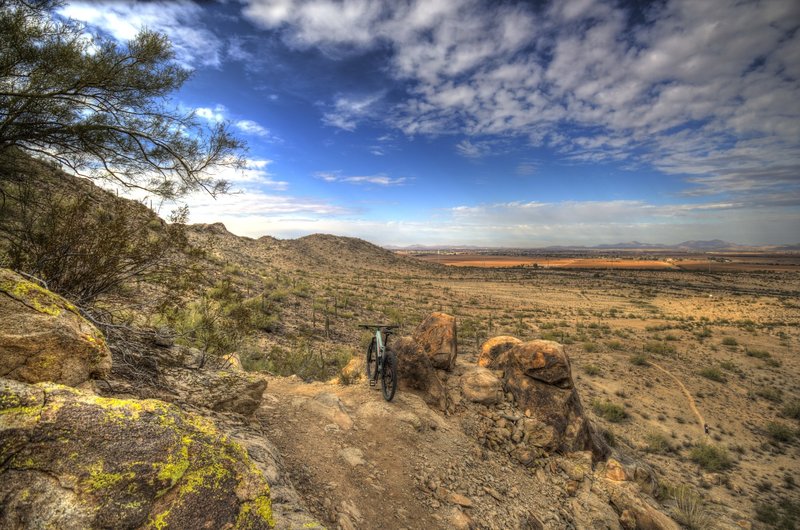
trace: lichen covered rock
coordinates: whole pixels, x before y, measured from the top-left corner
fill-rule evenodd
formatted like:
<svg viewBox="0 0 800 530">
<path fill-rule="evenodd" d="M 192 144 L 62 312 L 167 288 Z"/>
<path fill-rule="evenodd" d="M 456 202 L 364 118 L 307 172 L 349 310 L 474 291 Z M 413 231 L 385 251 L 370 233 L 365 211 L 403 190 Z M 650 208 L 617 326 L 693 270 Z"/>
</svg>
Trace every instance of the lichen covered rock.
<svg viewBox="0 0 800 530">
<path fill-rule="evenodd" d="M 456 322 L 454 317 L 444 313 L 434 312 L 424 319 L 415 330 L 413 334 L 413 340 L 430 359 L 434 367 L 438 369 L 451 370 L 455 367 L 457 352 L 457 339 Z"/>
<path fill-rule="evenodd" d="M 75 306 L 59 296 L 7 269 L 0 269 L 0 376 L 30 383 L 49 381 L 74 386 L 78 385 L 92 378 L 102 378 L 111 371 L 111 355 L 102 335 L 96 328 L 80 315 Z"/>
<path fill-rule="evenodd" d="M 268 528 L 273 526 L 269 485 L 241 447 L 219 432 L 209 421 L 157 400 L 126 400 L 103 398 L 71 388 L 50 383 L 31 385 L 0 378 L 0 500 L 0 527 L 5 528 L 223 528 Z"/>
</svg>

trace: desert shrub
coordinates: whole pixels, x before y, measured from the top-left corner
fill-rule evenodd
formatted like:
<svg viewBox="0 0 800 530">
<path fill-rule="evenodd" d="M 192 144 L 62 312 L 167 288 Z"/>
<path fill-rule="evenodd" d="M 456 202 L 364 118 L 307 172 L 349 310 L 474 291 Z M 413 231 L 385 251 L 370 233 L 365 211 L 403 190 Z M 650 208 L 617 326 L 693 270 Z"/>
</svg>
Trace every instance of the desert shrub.
<svg viewBox="0 0 800 530">
<path fill-rule="evenodd" d="M 606 343 L 609 349 L 616 351 L 618 351 L 623 349 L 623 345 L 621 341 L 616 340 L 612 340 Z"/>
<path fill-rule="evenodd" d="M 676 350 L 675 346 L 659 341 L 647 341 L 643 347 L 644 351 L 651 353 L 663 355 L 671 355 L 675 354 Z"/>
<path fill-rule="evenodd" d="M 601 370 L 598 366 L 591 364 L 584 366 L 584 371 L 587 375 L 594 376 L 601 374 Z"/>
<path fill-rule="evenodd" d="M 726 382 L 727 379 L 723 372 L 717 367 L 709 367 L 703 369 L 698 372 L 698 375 L 713 381 L 720 382 Z"/>
<path fill-rule="evenodd" d="M 582 346 L 585 352 L 595 352 L 598 350 L 598 346 L 596 343 L 590 342 L 584 342 Z"/>
<path fill-rule="evenodd" d="M 592 407 L 596 414 L 610 422 L 618 423 L 628 418 L 628 416 L 623 406 L 606 401 L 594 400 L 592 403 Z"/>
<path fill-rule="evenodd" d="M 767 359 L 771 357 L 771 355 L 768 351 L 764 350 L 758 350 L 746 349 L 746 355 L 749 356 L 760 359 Z"/>
<path fill-rule="evenodd" d="M 172 289 L 186 269 L 188 243 L 184 230 L 186 210 L 178 210 L 172 219 L 173 224 L 165 224 L 142 204 L 119 199 L 84 182 L 56 176 L 55 171 L 31 160 L 29 171 L 22 180 L 0 181 L 0 262 L 11 268 L 42 279 L 49 289 L 62 295 L 79 305 L 91 304 L 100 296 L 117 291 L 133 280 L 143 280 Z"/>
<path fill-rule="evenodd" d="M 654 431 L 648 433 L 645 435 L 646 449 L 647 452 L 659 454 L 669 452 L 671 448 L 668 437 L 659 432 Z"/>
<path fill-rule="evenodd" d="M 671 487 L 668 496 L 674 503 L 674 507 L 673 514 L 678 522 L 690 530 L 704 530 L 713 526 L 714 518 L 705 505 L 702 496 L 689 486 L 684 484 Z"/>
<path fill-rule="evenodd" d="M 634 365 L 639 366 L 650 366 L 646 356 L 641 354 L 636 354 L 629 358 L 629 362 Z"/>
<path fill-rule="evenodd" d="M 778 403 L 782 402 L 783 398 L 783 392 L 781 389 L 774 387 L 763 387 L 755 391 L 755 394 L 758 396 L 773 402 Z"/>
<path fill-rule="evenodd" d="M 754 511 L 756 520 L 765 524 L 772 528 L 783 530 L 793 530 L 797 528 L 800 523 L 800 502 L 787 499 L 782 499 L 775 504 L 760 503 L 756 504 Z"/>
<path fill-rule="evenodd" d="M 600 429 L 600 434 L 604 441 L 611 447 L 616 447 L 617 443 L 616 437 L 613 431 L 609 429 Z"/>
<path fill-rule="evenodd" d="M 800 420 L 800 400 L 795 399 L 785 404 L 781 411 L 782 415 L 786 417 L 791 419 Z"/>
<path fill-rule="evenodd" d="M 733 466 L 733 461 L 730 457 L 726 449 L 722 447 L 705 443 L 701 443 L 691 449 L 689 456 L 691 460 L 701 466 L 704 470 L 713 472 L 726 470 Z"/>
<path fill-rule="evenodd" d="M 324 348 L 315 347 L 310 341 L 300 339 L 291 348 L 273 347 L 269 353 L 268 358 L 269 371 L 283 376 L 296 375 L 304 379 L 322 380 L 330 378 L 338 374 L 351 358 L 351 351 L 345 347 L 341 347 L 326 355 Z"/>
<path fill-rule="evenodd" d="M 796 434 L 794 430 L 789 426 L 781 422 L 771 421 L 766 424 L 765 429 L 770 438 L 775 442 L 782 443 L 791 442 L 794 438 Z"/>
<path fill-rule="evenodd" d="M 738 342 L 735 338 L 728 336 L 724 337 L 723 336 L 721 343 L 725 346 L 730 347 L 734 347 L 738 346 Z"/>
</svg>

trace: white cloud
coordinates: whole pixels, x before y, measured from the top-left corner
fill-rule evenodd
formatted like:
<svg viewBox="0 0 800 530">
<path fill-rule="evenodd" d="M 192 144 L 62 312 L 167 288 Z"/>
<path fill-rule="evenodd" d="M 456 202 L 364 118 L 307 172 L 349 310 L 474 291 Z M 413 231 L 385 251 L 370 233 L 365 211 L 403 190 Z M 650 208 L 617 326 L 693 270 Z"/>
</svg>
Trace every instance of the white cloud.
<svg viewBox="0 0 800 530">
<path fill-rule="evenodd" d="M 411 0 L 407 2 L 352 0 L 249 0 L 244 14 L 264 27 L 280 30 L 289 45 L 330 50 L 389 50 L 390 74 L 407 84 L 408 97 L 390 110 L 378 99 L 361 106 L 349 96 L 338 96 L 324 122 L 343 129 L 354 130 L 360 122 L 380 117 L 407 134 L 465 134 L 470 137 L 457 147 L 465 156 L 479 156 L 482 152 L 475 138 L 488 135 L 519 136 L 559 151 L 566 158 L 589 163 L 612 160 L 649 164 L 664 172 L 691 175 L 695 192 L 734 193 L 741 189 L 770 189 L 788 173 L 795 184 L 800 173 L 800 37 L 796 30 L 800 5 L 794 1 L 670 0 L 643 8 L 636 19 L 623 5 L 589 0 L 554 1 L 538 10 L 523 5 L 485 3 L 474 0 Z M 335 5 L 342 15 L 327 18 Z"/>
<path fill-rule="evenodd" d="M 342 176 L 340 172 L 317 172 L 313 176 L 327 182 L 341 182 L 353 184 L 370 184 L 384 186 L 394 186 L 404 184 L 408 179 L 404 177 L 393 178 L 383 174 L 372 175 L 368 176 Z"/>
<path fill-rule="evenodd" d="M 722 239 L 744 244 L 783 243 L 796 240 L 796 232 L 786 228 L 800 224 L 800 214 L 793 210 L 767 208 L 757 211 L 740 209 L 741 205 L 721 203 L 706 205 L 683 204 L 657 205 L 641 201 L 571 201 L 552 203 L 518 202 L 461 206 L 433 213 L 427 218 L 399 221 L 382 221 L 365 218 L 355 211 L 337 207 L 323 201 L 265 194 L 232 196 L 216 201 L 207 198 L 191 206 L 192 222 L 222 222 L 234 233 L 254 237 L 266 234 L 283 238 L 296 237 L 319 232 L 360 237 L 382 245 L 436 244 L 529 247 L 556 245 L 591 245 L 636 240 L 652 243 L 674 243 L 691 239 Z"/>
<path fill-rule="evenodd" d="M 177 60 L 187 66 L 219 66 L 221 62 L 222 41 L 200 21 L 203 10 L 200 6 L 189 0 L 157 1 L 127 1 L 109 2 L 70 1 L 58 10 L 59 14 L 85 23 L 90 26 L 101 30 L 120 42 L 126 42 L 134 38 L 141 29 L 145 28 L 163 33 L 169 37 L 175 51 Z"/>
<path fill-rule="evenodd" d="M 281 139 L 271 133 L 268 129 L 257 122 L 249 119 L 238 119 L 232 123 L 234 127 L 246 135 L 255 136 L 267 141 L 274 143 L 282 143 Z M 197 116 L 212 123 L 219 123 L 229 120 L 229 111 L 224 105 L 218 104 L 213 107 L 199 107 L 193 110 Z"/>
<path fill-rule="evenodd" d="M 225 121 L 227 109 L 222 105 L 217 104 L 214 108 L 208 107 L 200 107 L 195 109 L 195 114 L 201 118 L 214 123 L 219 123 Z"/>
<path fill-rule="evenodd" d="M 323 115 L 323 122 L 327 125 L 350 131 L 356 130 L 358 122 L 375 116 L 376 105 L 383 95 L 379 94 L 370 94 L 363 96 L 347 97 L 341 96 L 337 97 L 333 104 L 333 108 L 327 111 Z"/>
<path fill-rule="evenodd" d="M 247 159 L 243 167 L 239 168 L 231 166 L 225 166 L 206 174 L 213 178 L 228 181 L 232 186 L 233 193 L 248 193 L 266 188 L 277 191 L 283 191 L 288 189 L 289 184 L 287 181 L 275 180 L 273 175 L 266 169 L 273 161 L 265 159 Z"/>
</svg>

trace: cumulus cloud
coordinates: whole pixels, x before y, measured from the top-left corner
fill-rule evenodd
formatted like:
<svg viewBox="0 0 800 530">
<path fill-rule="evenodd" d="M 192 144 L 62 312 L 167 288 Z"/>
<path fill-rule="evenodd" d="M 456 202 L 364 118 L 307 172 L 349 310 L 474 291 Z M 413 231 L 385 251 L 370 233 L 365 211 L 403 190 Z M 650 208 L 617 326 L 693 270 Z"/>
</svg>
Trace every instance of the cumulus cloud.
<svg viewBox="0 0 800 530">
<path fill-rule="evenodd" d="M 474 137 L 489 135 L 527 137 L 533 145 L 550 147 L 569 159 L 585 162 L 623 161 L 650 165 L 663 172 L 691 176 L 695 193 L 735 193 L 743 189 L 771 189 L 789 173 L 794 184 L 800 171 L 800 33 L 800 4 L 791 1 L 669 0 L 633 12 L 624 5 L 590 0 L 554 1 L 538 9 L 522 4 L 483 3 L 476 0 L 412 0 L 408 2 L 353 0 L 249 0 L 243 13 L 258 25 L 280 32 L 289 46 L 330 50 L 388 50 L 388 73 L 404 84 L 407 96 L 382 118 L 406 134 L 467 134 L 457 149 L 466 156 L 480 156 L 481 150 Z M 325 118 L 327 124 L 353 131 L 362 120 L 374 118 L 375 99 L 362 107 L 341 95 Z"/>
<path fill-rule="evenodd" d="M 210 30 L 201 23 L 203 8 L 189 0 L 162 1 L 142 1 L 128 0 L 115 2 L 70 1 L 58 9 L 59 14 L 85 23 L 90 26 L 101 30 L 120 42 L 127 42 L 134 38 L 139 31 L 145 28 L 166 34 L 172 42 L 178 61 L 189 67 L 198 66 L 220 66 L 221 60 L 222 41 Z"/>
</svg>

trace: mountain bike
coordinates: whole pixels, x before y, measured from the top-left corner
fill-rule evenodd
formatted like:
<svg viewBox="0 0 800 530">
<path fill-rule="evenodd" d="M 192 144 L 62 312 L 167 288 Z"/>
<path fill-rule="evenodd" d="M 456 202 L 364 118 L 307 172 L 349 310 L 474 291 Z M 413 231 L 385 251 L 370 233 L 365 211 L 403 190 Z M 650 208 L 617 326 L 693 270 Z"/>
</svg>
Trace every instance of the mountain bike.
<svg viewBox="0 0 800 530">
<path fill-rule="evenodd" d="M 358 326 L 366 329 L 375 330 L 367 350 L 366 359 L 366 370 L 370 386 L 375 387 L 379 378 L 381 382 L 381 388 L 383 396 L 386 401 L 392 401 L 397 388 L 397 355 L 388 345 L 388 338 L 398 326 L 394 325 L 367 324 Z"/>
</svg>

